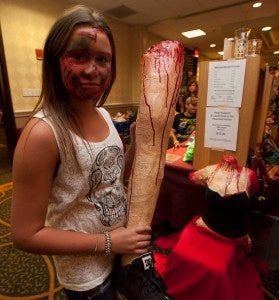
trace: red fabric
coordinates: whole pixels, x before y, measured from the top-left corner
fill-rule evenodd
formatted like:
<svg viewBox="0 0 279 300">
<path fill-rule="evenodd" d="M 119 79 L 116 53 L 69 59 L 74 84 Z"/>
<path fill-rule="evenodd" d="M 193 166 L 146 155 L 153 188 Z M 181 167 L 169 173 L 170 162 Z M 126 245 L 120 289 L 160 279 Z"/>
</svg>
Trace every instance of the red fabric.
<svg viewBox="0 0 279 300">
<path fill-rule="evenodd" d="M 168 235 L 162 236 L 156 239 L 155 242 L 156 246 L 163 249 L 173 249 L 177 242 L 182 232 L 183 231 L 179 231 Z"/>
<path fill-rule="evenodd" d="M 248 254 L 249 248 L 247 241 L 239 242 L 232 239 L 222 237 L 202 227 L 197 226 L 191 221 L 183 231 L 171 254 L 167 257 L 161 254 L 155 254 L 156 268 L 159 273 L 162 277 L 168 288 L 168 292 L 177 300 L 184 300 L 188 299 L 195 300 L 263 300 L 260 275 L 256 269 L 255 262 Z M 171 244 L 174 244 L 172 239 Z"/>
</svg>

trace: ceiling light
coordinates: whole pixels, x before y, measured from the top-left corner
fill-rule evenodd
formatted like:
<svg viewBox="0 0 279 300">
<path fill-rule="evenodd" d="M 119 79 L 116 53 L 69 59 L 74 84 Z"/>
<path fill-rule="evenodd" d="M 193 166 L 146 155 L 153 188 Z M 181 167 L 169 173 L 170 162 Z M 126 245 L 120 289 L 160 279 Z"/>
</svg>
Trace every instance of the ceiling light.
<svg viewBox="0 0 279 300">
<path fill-rule="evenodd" d="M 267 27 L 263 27 L 262 30 L 263 31 L 267 31 L 271 30 L 272 27 L 268 26 Z"/>
<path fill-rule="evenodd" d="M 253 4 L 253 7 L 256 8 L 260 7 L 262 4 L 261 2 L 257 2 Z"/>
<path fill-rule="evenodd" d="M 210 44 L 211 49 L 212 48 L 216 47 L 216 44 Z"/>
<path fill-rule="evenodd" d="M 199 29 L 197 29 L 195 30 L 184 32 L 182 32 L 182 36 L 183 35 L 188 38 L 192 38 L 205 35 L 207 34 L 203 31 Z"/>
<path fill-rule="evenodd" d="M 276 54 L 279 54 L 279 51 L 275 51 L 272 53 Z"/>
<path fill-rule="evenodd" d="M 224 51 L 222 51 L 218 52 L 219 55 L 223 55 L 224 53 Z"/>
</svg>

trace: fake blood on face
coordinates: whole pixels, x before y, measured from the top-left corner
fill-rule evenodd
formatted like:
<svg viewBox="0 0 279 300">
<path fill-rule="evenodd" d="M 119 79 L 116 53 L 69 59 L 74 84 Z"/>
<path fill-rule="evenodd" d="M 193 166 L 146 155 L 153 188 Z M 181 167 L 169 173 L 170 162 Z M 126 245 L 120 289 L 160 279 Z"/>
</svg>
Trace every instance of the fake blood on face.
<svg viewBox="0 0 279 300">
<path fill-rule="evenodd" d="M 105 33 L 99 29 L 89 26 L 83 26 L 77 28 L 72 35 L 66 50 L 60 61 L 60 67 L 62 79 L 67 90 L 72 98 L 97 100 L 102 94 L 108 86 L 111 75 L 111 62 L 112 52 L 109 40 Z"/>
</svg>

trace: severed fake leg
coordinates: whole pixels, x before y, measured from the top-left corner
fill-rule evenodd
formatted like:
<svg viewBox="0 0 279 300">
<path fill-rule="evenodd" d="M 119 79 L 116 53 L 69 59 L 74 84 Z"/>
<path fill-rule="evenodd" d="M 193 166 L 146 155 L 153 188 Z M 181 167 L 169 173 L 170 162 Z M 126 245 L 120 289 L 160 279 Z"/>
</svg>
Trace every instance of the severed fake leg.
<svg viewBox="0 0 279 300">
<path fill-rule="evenodd" d="M 175 113 L 175 108 L 182 77 L 184 60 L 184 48 L 180 43 L 173 41 L 164 41 L 159 44 L 152 47 L 143 55 L 141 67 L 142 72 L 141 85 L 141 96 L 136 126 L 136 149 L 128 191 L 129 210 L 127 226 L 144 225 L 150 225 L 152 220 L 161 184 L 164 174 L 165 159 L 169 136 Z M 130 263 L 135 256 L 124 255 L 122 258 L 122 265 Z"/>
<path fill-rule="evenodd" d="M 136 126 L 136 144 L 135 155 L 128 190 L 128 196 L 129 206 L 127 226 L 146 225 L 150 225 L 156 205 L 157 198 L 163 177 L 166 152 L 169 136 L 174 117 L 177 98 L 182 76 L 184 59 L 184 48 L 179 42 L 165 41 L 157 45 L 152 47 L 143 55 L 142 64 L 141 96 Z M 173 299 L 167 292 L 167 288 L 154 267 L 154 258 L 151 251 L 140 256 L 126 255 L 122 255 L 122 266 L 115 268 L 115 273 L 114 280 L 117 290 L 129 300 L 168 300 Z"/>
</svg>

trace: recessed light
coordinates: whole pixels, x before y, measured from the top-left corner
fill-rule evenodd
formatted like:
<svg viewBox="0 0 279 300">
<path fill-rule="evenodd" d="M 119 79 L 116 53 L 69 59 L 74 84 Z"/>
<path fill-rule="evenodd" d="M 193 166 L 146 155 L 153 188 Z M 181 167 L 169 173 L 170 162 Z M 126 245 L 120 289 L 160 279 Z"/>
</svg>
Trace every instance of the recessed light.
<svg viewBox="0 0 279 300">
<path fill-rule="evenodd" d="M 192 38 L 205 35 L 207 34 L 203 31 L 199 29 L 197 29 L 195 30 L 184 32 L 182 32 L 182 36 L 183 35 L 188 38 Z"/>
<path fill-rule="evenodd" d="M 276 54 L 279 54 L 279 51 L 275 51 L 272 53 Z"/>
<path fill-rule="evenodd" d="M 223 55 L 224 53 L 224 51 L 222 51 L 218 52 L 219 55 Z"/>
<path fill-rule="evenodd" d="M 271 30 L 272 27 L 270 26 L 265 26 L 267 27 L 263 27 L 262 30 L 263 31 L 267 31 Z"/>
<path fill-rule="evenodd" d="M 211 49 L 212 48 L 216 47 L 216 44 L 210 44 Z"/>
<path fill-rule="evenodd" d="M 255 2 L 253 5 L 254 8 L 257 8 L 261 6 L 263 4 L 260 2 Z"/>
</svg>

